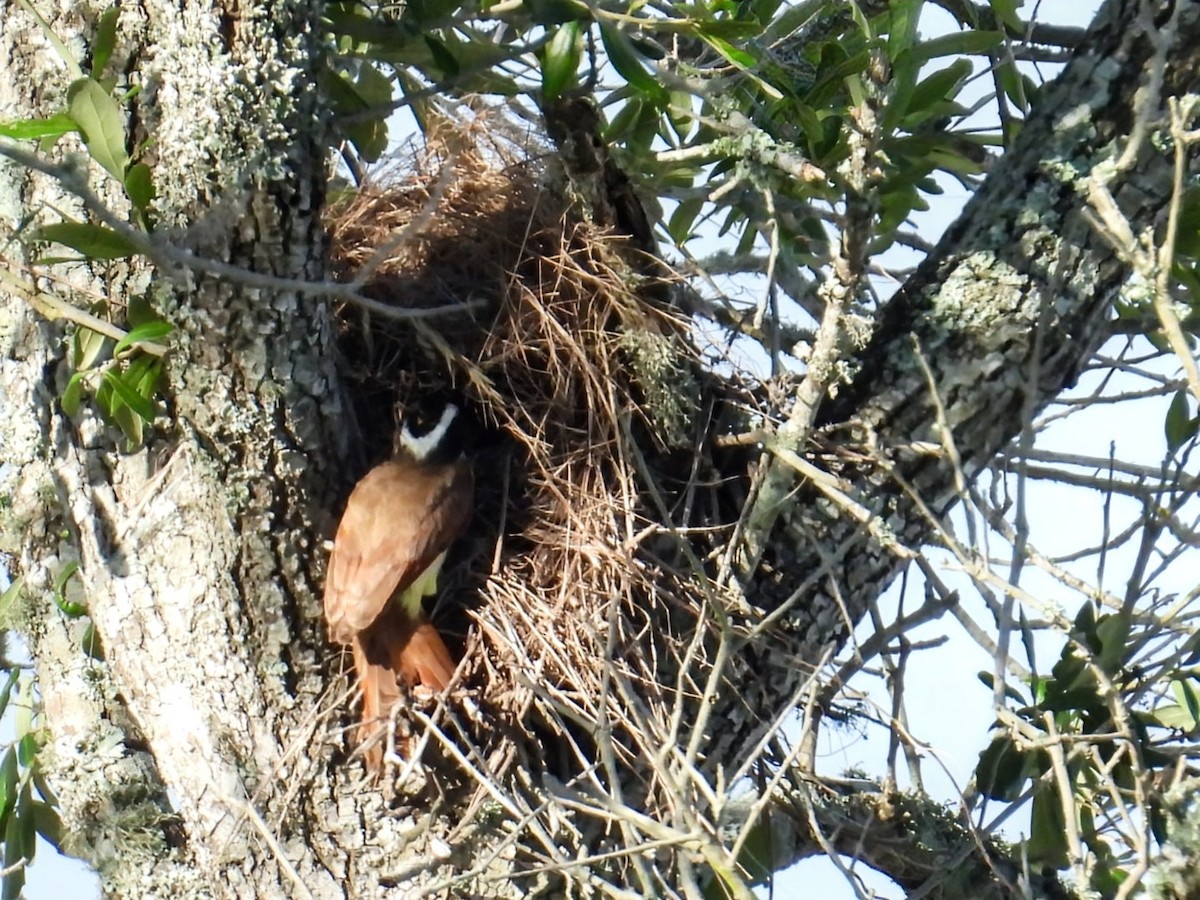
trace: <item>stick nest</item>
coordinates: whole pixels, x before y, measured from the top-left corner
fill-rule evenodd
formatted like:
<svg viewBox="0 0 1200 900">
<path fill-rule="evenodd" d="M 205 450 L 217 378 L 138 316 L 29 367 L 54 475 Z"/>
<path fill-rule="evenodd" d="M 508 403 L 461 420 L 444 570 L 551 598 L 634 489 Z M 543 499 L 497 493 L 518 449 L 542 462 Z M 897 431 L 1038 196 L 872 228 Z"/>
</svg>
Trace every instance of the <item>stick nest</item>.
<svg viewBox="0 0 1200 900">
<path fill-rule="evenodd" d="M 330 227 L 333 266 L 345 280 L 372 269 L 364 291 L 401 309 L 478 301 L 471 311 L 433 319 L 385 321 L 348 306 L 340 312 L 345 365 L 372 465 L 384 453 L 394 427 L 391 403 L 452 383 L 494 435 L 476 461 L 478 513 L 470 534 L 452 552 L 434 621 L 445 634 L 463 636 L 465 703 L 449 700 L 432 717 L 450 741 L 474 743 L 475 776 L 502 783 L 513 764 L 570 777 L 602 757 L 609 771 L 577 781 L 583 791 L 633 776 L 640 805 L 654 804 L 653 759 L 670 736 L 679 693 L 702 694 L 687 676 L 688 641 L 707 600 L 667 520 L 684 521 L 681 508 L 697 499 L 687 489 L 713 474 L 700 448 L 712 422 L 704 406 L 706 375 L 688 338 L 689 320 L 661 299 L 670 292 L 646 273 L 626 240 L 590 226 L 551 185 L 553 174 L 495 136 L 477 133 L 430 145 L 408 167 L 359 190 L 338 207 Z M 721 547 L 730 533 L 713 514 L 708 542 Z"/>
</svg>

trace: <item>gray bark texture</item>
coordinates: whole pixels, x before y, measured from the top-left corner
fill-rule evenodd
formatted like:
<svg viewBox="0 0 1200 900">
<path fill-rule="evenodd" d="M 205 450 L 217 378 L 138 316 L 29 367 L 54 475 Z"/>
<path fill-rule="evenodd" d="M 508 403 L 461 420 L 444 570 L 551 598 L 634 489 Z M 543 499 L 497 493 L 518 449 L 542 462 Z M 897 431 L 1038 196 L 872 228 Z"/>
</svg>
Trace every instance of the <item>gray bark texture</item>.
<svg viewBox="0 0 1200 900">
<path fill-rule="evenodd" d="M 319 514 L 344 447 L 326 310 L 310 296 L 225 285 L 187 272 L 152 285 L 144 271 L 100 264 L 74 272 L 75 301 L 93 291 L 120 301 L 144 292 L 177 328 L 180 353 L 170 364 L 173 429 L 131 456 L 115 452 L 114 435 L 90 416 L 71 422 L 56 402 L 67 378 L 61 327 L 35 316 L 15 295 L 4 306 L 7 496 L 5 539 L 26 584 L 25 634 L 34 657 L 53 739 L 47 750 L 71 849 L 94 865 L 111 896 L 294 896 L 301 877 L 314 896 L 340 896 L 347 866 L 364 838 L 354 807 L 340 807 L 327 777 L 296 791 L 295 769 L 328 765 L 328 751 L 311 733 L 333 660 L 319 627 Z M 317 50 L 315 3 L 256 7 L 163 3 L 122 15 L 117 69 L 143 90 L 139 106 L 159 194 L 161 234 L 197 254 L 270 275 L 309 279 L 322 276 L 320 213 L 325 167 L 311 75 Z M 34 18 L 14 2 L 0 10 L 0 52 L 10 72 L 0 118 L 47 115 L 63 105 L 70 75 Z M 89 611 L 107 656 L 103 666 L 79 652 L 74 627 L 46 605 L 49 580 L 70 560 L 78 560 Z M 43 203 L 86 217 L 53 181 L 4 164 L 6 228 L 16 227 L 21 209 L 53 222 Z M 107 3 L 39 6 L 52 29 L 79 60 Z M 286 815 L 306 822 L 272 848 L 260 836 Z"/>
<path fill-rule="evenodd" d="M 434 839 L 465 816 L 462 808 L 390 808 L 345 756 L 336 710 L 346 708 L 337 652 L 324 640 L 319 601 L 328 511 L 344 491 L 340 466 L 349 456 L 328 311 L 313 294 L 223 281 L 180 269 L 171 279 L 123 264 L 79 266 L 57 290 L 116 299 L 145 294 L 178 329 L 169 369 L 170 423 L 136 454 L 120 454 L 114 434 L 90 415 L 69 419 L 56 402 L 69 374 L 61 323 L 43 320 L 13 294 L 0 310 L 3 475 L 3 546 L 26 585 L 20 624 L 34 657 L 51 735 L 47 764 L 74 851 L 97 868 L 109 897 L 405 897 L 413 886 L 473 871 L 479 875 L 442 896 L 515 896 L 536 885 L 504 881 L 515 854 L 490 855 L 499 839 L 483 826 L 451 846 Z M 723 723 L 705 755 L 709 766 L 736 769 L 758 736 L 789 703 L 827 647 L 836 646 L 905 561 L 894 547 L 919 548 L 931 532 L 895 472 L 939 515 L 957 498 L 952 469 L 942 456 L 909 451 L 918 441 L 941 445 L 934 394 L 917 358 L 925 358 L 967 474 L 976 474 L 1072 377 L 1093 351 L 1128 272 L 1084 216 L 1086 177 L 1124 152 L 1144 91 L 1148 74 L 1161 67 L 1163 94 L 1183 95 L 1200 75 L 1200 4 L 1181 3 L 1175 30 L 1159 30 L 1135 1 L 1110 3 L 1085 47 L 1044 96 L 1014 150 L 999 163 L 965 213 L 885 312 L 877 334 L 860 353 L 858 377 L 821 410 L 826 445 L 877 447 L 896 469 L 846 461 L 834 465 L 840 488 L 875 516 L 870 530 L 803 486 L 775 525 L 795 556 L 782 570 L 806 575 L 760 590 L 759 607 L 780 612 L 777 626 L 754 639 L 755 674 L 737 695 L 722 693 L 706 721 Z M 315 90 L 318 3 L 148 2 L 123 10 L 117 70 L 142 91 L 137 103 L 142 138 L 150 134 L 162 236 L 199 255 L 281 278 L 318 279 L 323 275 L 320 215 L 326 169 Z M 62 106 L 70 77 L 34 18 L 12 0 L 0 0 L 0 120 L 47 114 Z M 1172 187 L 1170 155 L 1146 139 L 1110 187 L 1136 232 L 1161 226 Z M 7 237 L 27 215 L 41 222 L 50 208 L 83 214 L 53 180 L 0 161 L 0 214 Z M 107 661 L 101 664 L 79 652 L 77 629 L 47 599 L 54 575 L 75 559 Z M 34 3 L 79 59 L 106 3 Z M 812 852 L 811 841 L 799 836 L 794 854 Z"/>
</svg>

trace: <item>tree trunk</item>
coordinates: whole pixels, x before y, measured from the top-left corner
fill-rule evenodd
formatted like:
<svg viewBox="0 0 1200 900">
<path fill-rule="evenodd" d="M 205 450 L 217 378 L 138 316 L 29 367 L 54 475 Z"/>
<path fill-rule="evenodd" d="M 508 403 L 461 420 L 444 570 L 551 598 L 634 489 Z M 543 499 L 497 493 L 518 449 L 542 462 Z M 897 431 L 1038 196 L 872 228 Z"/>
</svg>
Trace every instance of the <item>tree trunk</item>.
<svg viewBox="0 0 1200 900">
<path fill-rule="evenodd" d="M 339 896 L 364 825 L 354 806 L 338 806 L 338 779 L 301 774 L 331 768 L 325 733 L 313 734 L 336 656 L 324 643 L 318 607 L 323 508 L 339 486 L 337 472 L 348 451 L 326 307 L 313 293 L 247 287 L 180 270 L 175 280 L 116 264 L 74 270 L 74 288 L 126 300 L 141 295 L 179 329 L 169 369 L 172 429 L 131 455 L 114 452 L 114 434 L 92 414 L 69 419 L 56 401 L 69 375 L 59 326 L 34 316 L 15 296 L 4 306 L 6 445 L 13 459 L 5 533 L 25 582 L 25 621 L 52 736 L 48 766 L 73 852 L 94 864 L 112 896 L 294 896 L 300 877 L 314 896 Z M 205 257 L 279 278 L 320 280 L 325 162 L 311 82 L 318 51 L 316 4 L 271 4 L 253 8 L 161 3 L 122 9 L 115 69 L 143 90 L 137 105 L 157 186 L 160 236 Z M 14 3 L 1 13 L 5 56 L 21 67 L 4 84 L 42 86 L 33 105 L 11 88 L 0 104 L 3 119 L 49 114 L 64 106 L 69 77 L 32 16 Z M 106 657 L 101 665 L 80 652 L 77 628 L 48 604 L 48 585 L 70 560 L 78 560 L 89 613 Z M 39 223 L 55 219 L 42 204 L 85 214 L 53 181 L 6 164 L 6 210 L 39 210 Z M 105 2 L 56 17 L 42 4 L 49 26 L 82 59 Z M 264 839 L 285 815 L 306 821 L 274 845 Z M 92 182 L 121 213 L 119 202 L 93 166 Z"/>
<path fill-rule="evenodd" d="M 25 584 L 20 624 L 34 655 L 50 733 L 47 764 L 74 852 L 96 867 L 110 896 L 367 897 L 459 876 L 451 895 L 518 895 L 538 882 L 503 880 L 516 867 L 502 828 L 483 823 L 451 846 L 434 839 L 466 816 L 462 808 L 394 809 L 345 757 L 339 654 L 325 642 L 319 603 L 328 511 L 343 492 L 353 433 L 339 391 L 328 311 L 316 293 L 177 270 L 173 278 L 117 263 L 77 267 L 71 287 L 121 300 L 144 295 L 178 330 L 169 369 L 172 425 L 134 454 L 115 453 L 115 434 L 92 415 L 65 416 L 57 400 L 70 374 L 60 324 L 43 320 L 12 294 L 2 313 L 5 474 L 4 544 Z M 937 249 L 887 308 L 855 382 L 822 408 L 830 447 L 873 447 L 893 465 L 838 461 L 836 488 L 874 516 L 868 527 L 810 486 L 784 508 L 774 540 L 794 553 L 778 586 L 762 581 L 756 603 L 782 612 L 776 627 L 754 639 L 757 670 L 738 695 L 723 691 L 703 720 L 721 723 L 706 755 L 709 769 L 736 769 L 808 675 L 795 661 L 818 662 L 869 605 L 932 528 L 903 484 L 939 515 L 957 498 L 952 466 L 917 442 L 940 446 L 939 419 L 949 424 L 967 475 L 974 475 L 1065 385 L 1092 352 L 1128 271 L 1084 216 L 1087 176 L 1125 151 L 1136 97 L 1156 47 L 1137 19 L 1138 2 L 1109 5 L 1108 18 L 1044 98 L 1020 138 Z M 122 11 L 116 70 L 140 87 L 134 144 L 149 134 L 162 237 L 203 257 L 282 279 L 320 280 L 324 244 L 320 224 L 326 166 L 314 85 L 321 47 L 317 4 L 216 5 L 150 2 Z M 0 81 L 0 119 L 47 115 L 62 107 L 70 77 L 26 10 L 8 1 L 0 7 L 0 50 L 12 76 Z M 1172 189 L 1170 157 L 1146 139 L 1110 188 L 1136 232 L 1159 225 Z M 84 213 L 54 180 L 3 162 L 0 195 L 6 230 L 15 228 L 24 210 Z M 1200 8 L 1180 3 L 1175 32 L 1161 31 L 1166 94 L 1185 92 L 1200 68 Z M 64 619 L 48 600 L 54 577 L 75 559 L 106 660 L 99 664 L 78 650 L 79 623 Z M 81 58 L 105 4 L 97 1 L 54 19 L 52 3 L 35 3 L 59 37 Z M 777 481 L 790 490 L 796 480 L 783 453 Z M 555 836 L 570 859 L 569 831 Z"/>
</svg>

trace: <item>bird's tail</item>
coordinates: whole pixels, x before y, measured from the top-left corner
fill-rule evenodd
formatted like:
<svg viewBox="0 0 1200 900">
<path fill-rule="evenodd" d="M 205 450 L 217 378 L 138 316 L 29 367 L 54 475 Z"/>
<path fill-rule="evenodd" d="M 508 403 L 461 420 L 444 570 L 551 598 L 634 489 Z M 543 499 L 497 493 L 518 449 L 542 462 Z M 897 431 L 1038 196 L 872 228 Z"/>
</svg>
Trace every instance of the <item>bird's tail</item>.
<svg viewBox="0 0 1200 900">
<path fill-rule="evenodd" d="M 369 768 L 373 772 L 380 772 L 391 714 L 401 696 L 398 678 L 409 687 L 421 686 L 432 691 L 443 691 L 450 684 L 456 666 L 439 633 L 422 612 L 416 619 L 397 604 L 391 604 L 368 629 L 356 635 L 352 642 L 353 659 L 363 696 L 362 720 L 357 739 Z M 409 750 L 401 744 L 397 749 L 405 756 Z"/>
</svg>

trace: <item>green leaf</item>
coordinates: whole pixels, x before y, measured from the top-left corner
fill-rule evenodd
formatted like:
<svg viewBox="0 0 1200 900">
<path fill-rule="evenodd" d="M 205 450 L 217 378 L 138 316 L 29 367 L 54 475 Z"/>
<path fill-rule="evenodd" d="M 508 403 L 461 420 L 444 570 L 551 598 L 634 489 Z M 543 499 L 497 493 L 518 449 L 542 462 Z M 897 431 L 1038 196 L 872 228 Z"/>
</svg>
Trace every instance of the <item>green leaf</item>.
<svg viewBox="0 0 1200 900">
<path fill-rule="evenodd" d="M 1200 269 L 1194 262 L 1177 259 L 1172 268 L 1172 273 L 1179 283 L 1189 308 L 1181 323 L 1186 333 L 1195 336 L 1200 336 Z M 1139 316 L 1132 311 L 1121 316 L 1126 318 Z"/>
<path fill-rule="evenodd" d="M 1031 672 L 1036 680 L 1037 674 L 1036 649 L 1033 630 L 1031 626 L 1024 606 L 1019 606 L 1019 621 L 1023 647 L 1024 647 Z"/>
<path fill-rule="evenodd" d="M 1052 668 L 1053 678 L 1047 680 L 1045 698 L 1041 704 L 1044 709 L 1053 712 L 1075 712 L 1103 708 L 1104 701 L 1094 667 L 1076 652 L 1069 642 L 1063 649 L 1062 655 Z M 1093 623 L 1080 627 L 1085 617 L 1077 616 L 1074 637 L 1096 654 L 1100 649 Z"/>
<path fill-rule="evenodd" d="M 888 57 L 894 60 L 911 47 L 916 39 L 918 23 L 924 0 L 892 0 L 887 7 L 889 21 L 888 28 Z"/>
<path fill-rule="evenodd" d="M 53 807 L 59 805 L 57 796 L 46 781 L 40 761 L 32 767 L 30 774 L 31 779 L 39 794 L 49 805 Z"/>
<path fill-rule="evenodd" d="M 114 357 L 118 357 L 122 351 L 140 342 L 154 342 L 168 335 L 174 331 L 174 327 L 171 323 L 161 320 L 144 323 L 133 328 L 117 343 L 112 352 Z"/>
<path fill-rule="evenodd" d="M 132 451 L 142 444 L 146 425 L 153 422 L 155 410 L 153 402 L 162 370 L 161 360 L 144 353 L 132 361 L 124 373 L 106 372 L 95 395 L 96 403 L 107 418 L 121 429 L 126 438 L 126 451 Z"/>
<path fill-rule="evenodd" d="M 914 125 L 944 114 L 941 108 L 957 95 L 962 86 L 974 71 L 970 60 L 958 59 L 945 68 L 933 73 L 918 83 L 906 97 L 899 120 L 904 121 L 905 125 L 911 129 Z"/>
<path fill-rule="evenodd" d="M 0 135 L 16 140 L 55 138 L 79 130 L 75 120 L 65 113 L 59 113 L 48 117 L 36 119 L 16 120 L 0 123 Z"/>
<path fill-rule="evenodd" d="M 95 392 L 95 403 L 107 421 L 119 427 L 126 438 L 126 449 L 131 450 L 139 446 L 142 440 L 143 420 L 125 405 L 107 380 L 102 380 Z"/>
<path fill-rule="evenodd" d="M 1129 616 L 1121 613 L 1116 613 L 1102 617 L 1097 626 L 1096 633 L 1100 648 L 1095 661 L 1110 678 L 1121 669 L 1127 654 L 1127 643 L 1130 632 L 1131 622 Z"/>
<path fill-rule="evenodd" d="M 629 98 L 621 109 L 603 129 L 603 138 L 610 143 L 623 142 L 630 138 L 634 128 L 640 120 L 643 110 L 647 106 L 646 102 L 642 97 L 635 94 Z"/>
<path fill-rule="evenodd" d="M 130 167 L 124 178 L 124 184 L 125 192 L 137 210 L 144 213 L 156 196 L 156 191 L 153 183 L 152 172 L 149 166 L 144 163 L 136 163 Z"/>
<path fill-rule="evenodd" d="M 681 91 L 670 91 L 667 113 L 672 128 L 680 143 L 685 142 L 697 126 L 694 109 L 692 104 L 694 99 L 692 93 Z"/>
<path fill-rule="evenodd" d="M 601 38 L 606 54 L 616 70 L 633 88 L 657 100 L 666 100 L 667 90 L 648 73 L 644 67 L 634 46 L 625 32 L 604 22 L 599 22 Z"/>
<path fill-rule="evenodd" d="M 22 859 L 32 863 L 36 852 L 36 829 L 31 806 L 33 801 L 30 787 L 27 782 L 21 789 L 15 808 L 11 812 L 5 827 L 5 867 L 14 865 Z M 13 873 L 22 875 L 15 887 L 18 897 L 24 882 L 24 875 L 26 866 Z M 11 875 L 5 878 L 3 895 L 7 898 L 10 887 Z"/>
<path fill-rule="evenodd" d="M 102 15 L 98 25 L 96 37 L 92 49 L 92 62 L 91 73 L 93 77 L 99 78 L 111 57 L 116 42 L 117 26 L 120 10 L 119 6 L 113 6 Z"/>
<path fill-rule="evenodd" d="M 20 676 L 20 669 L 13 669 L 9 672 L 9 676 L 2 688 L 0 688 L 0 716 L 2 716 L 7 709 L 11 696 L 14 687 L 17 683 Z"/>
<path fill-rule="evenodd" d="M 1200 186 L 1192 186 L 1185 191 L 1181 203 L 1176 227 L 1175 248 L 1177 254 L 1193 260 L 1200 255 Z"/>
<path fill-rule="evenodd" d="M 126 321 L 130 327 L 135 327 L 151 322 L 163 321 L 161 318 L 144 296 L 138 295 L 129 299 L 126 310 Z"/>
<path fill-rule="evenodd" d="M 73 367 L 78 371 L 84 371 L 92 367 L 100 357 L 110 339 L 103 335 L 84 326 L 78 326 L 72 337 L 72 359 Z"/>
<path fill-rule="evenodd" d="M 953 55 L 974 55 L 986 53 L 994 49 L 1004 41 L 1004 33 L 997 31 L 967 31 L 942 35 L 920 43 L 908 51 L 920 64 L 939 57 Z"/>
<path fill-rule="evenodd" d="M 1156 708 L 1153 714 L 1155 720 L 1163 727 L 1174 729 L 1190 734 L 1197 728 L 1197 719 L 1187 707 L 1177 704 L 1165 704 Z"/>
<path fill-rule="evenodd" d="M 857 106 L 863 105 L 866 101 L 866 87 L 860 74 L 857 73 L 846 77 L 846 87 L 850 95 L 852 105 Z"/>
<path fill-rule="evenodd" d="M 17 790 L 19 777 L 15 746 L 9 746 L 3 758 L 0 762 L 0 822 L 5 822 L 10 818 L 17 799 Z"/>
<path fill-rule="evenodd" d="M 759 820 L 751 828 L 747 838 L 743 843 L 737 862 L 745 881 L 751 884 L 763 884 L 773 872 L 772 862 L 773 858 L 772 848 L 773 828 L 769 821 Z"/>
<path fill-rule="evenodd" d="M 525 5 L 528 9 L 535 24 L 547 26 L 564 24 L 589 17 L 587 7 L 567 0 L 525 0 Z"/>
<path fill-rule="evenodd" d="M 1174 453 L 1197 434 L 1197 427 L 1200 423 L 1200 419 L 1193 418 L 1190 414 L 1190 399 L 1187 390 L 1178 390 L 1175 395 L 1168 409 L 1164 423 L 1164 429 L 1167 445 L 1170 452 Z"/>
<path fill-rule="evenodd" d="M 84 652 L 90 657 L 98 661 L 104 661 L 105 656 L 101 642 L 94 623 L 89 621 L 80 640 L 80 645 Z"/>
<path fill-rule="evenodd" d="M 554 99 L 560 96 L 574 81 L 581 57 L 580 34 L 578 21 L 572 21 L 559 27 L 545 49 L 542 64 L 542 91 L 545 99 Z"/>
<path fill-rule="evenodd" d="M 1073 621 L 1074 636 L 1088 644 L 1091 648 L 1095 650 L 1096 611 L 1092 602 L 1086 600 L 1080 607 Z M 1071 652 L 1068 646 L 1064 649 L 1061 659 L 1069 659 Z"/>
<path fill-rule="evenodd" d="M 1031 816 L 1031 835 L 1026 843 L 1029 859 L 1040 867 L 1061 868 L 1067 864 L 1066 828 L 1062 804 L 1056 786 L 1051 784 L 1040 784 L 1035 788 Z"/>
<path fill-rule="evenodd" d="M 1003 687 L 1003 695 L 1010 700 L 1019 705 L 1025 705 L 1026 700 L 1015 687 L 1005 683 Z M 996 683 L 994 673 L 986 670 L 981 670 L 977 672 L 977 678 L 987 687 L 989 691 L 994 691 Z"/>
<path fill-rule="evenodd" d="M 157 389 L 162 370 L 162 361 L 156 357 L 149 355 L 143 355 L 134 360 L 129 366 L 125 375 L 126 382 L 132 385 L 139 394 L 148 400 L 152 400 Z"/>
<path fill-rule="evenodd" d="M 16 700 L 11 709 L 11 726 L 14 734 L 18 739 L 28 733 L 32 727 L 33 709 L 33 675 L 22 672 L 14 692 Z"/>
<path fill-rule="evenodd" d="M 33 733 L 27 733 L 22 737 L 18 743 L 18 761 L 21 767 L 28 768 L 33 762 L 40 748 L 40 743 Z"/>
<path fill-rule="evenodd" d="M 431 74 L 436 76 L 436 80 L 442 80 L 455 78 L 462 72 L 462 66 L 459 59 L 454 55 L 448 43 L 433 35 L 425 34 L 423 40 L 431 55 L 432 63 L 428 68 L 432 69 Z"/>
<path fill-rule="evenodd" d="M 862 10 L 857 2 L 848 4 L 852 19 L 858 29 L 864 37 L 870 40 L 875 37 L 875 33 L 863 9 Z"/>
<path fill-rule="evenodd" d="M 767 27 L 763 35 L 763 44 L 772 44 L 796 32 L 807 25 L 818 16 L 822 14 L 827 4 L 827 0 L 804 0 L 804 1 L 788 7 L 773 20 Z"/>
<path fill-rule="evenodd" d="M 71 561 L 62 568 L 54 579 L 52 592 L 53 600 L 60 611 L 70 618 L 77 618 L 87 613 L 87 605 L 69 600 L 66 596 L 66 586 L 77 571 L 79 567 L 77 562 Z"/>
<path fill-rule="evenodd" d="M 37 833 L 57 850 L 62 853 L 63 831 L 63 825 L 57 811 L 48 803 L 33 799 L 30 806 L 33 817 L 34 825 Z"/>
<path fill-rule="evenodd" d="M 713 36 L 705 32 L 701 32 L 699 36 L 729 62 L 739 68 L 745 70 L 754 68 L 758 63 L 758 59 L 751 53 L 743 49 L 736 47 L 727 41 Z"/>
<path fill-rule="evenodd" d="M 147 423 L 153 423 L 156 413 L 153 404 L 146 398 L 140 394 L 134 384 L 127 382 L 127 373 L 118 373 L 110 369 L 104 373 L 104 383 L 110 386 L 115 396 L 141 419 Z"/>
<path fill-rule="evenodd" d="M 1024 0 L 989 0 L 989 5 L 997 17 L 1008 29 L 1017 34 L 1024 33 L 1025 27 L 1016 13 Z"/>
<path fill-rule="evenodd" d="M 63 222 L 48 225 L 36 230 L 33 234 L 34 239 L 62 244 L 75 250 L 85 257 L 95 260 L 112 260 L 130 257 L 140 252 L 134 244 L 122 235 L 106 227 L 85 223 Z"/>
<path fill-rule="evenodd" d="M 0 622 L 2 622 L 8 615 L 20 598 L 20 595 L 23 584 L 23 579 L 19 578 L 13 580 L 10 584 L 0 595 Z M 4 710 L 0 708 L 0 716 Z"/>
<path fill-rule="evenodd" d="M 1029 93 L 1026 89 L 1025 79 L 1015 64 L 1006 62 L 997 67 L 997 73 L 998 81 L 1007 99 L 1022 113 L 1027 112 L 1030 105 Z"/>
<path fill-rule="evenodd" d="M 84 374 L 80 372 L 74 372 L 69 380 L 60 400 L 60 404 L 65 414 L 69 417 L 74 417 L 80 409 L 84 395 Z"/>
<path fill-rule="evenodd" d="M 736 47 L 729 42 L 706 31 L 698 34 L 704 41 L 730 63 L 751 78 L 764 93 L 774 100 L 781 100 L 785 97 L 777 88 L 762 79 L 755 71 L 758 65 L 758 59 L 748 51 Z"/>
<path fill-rule="evenodd" d="M 1029 776 L 1027 754 L 1017 747 L 1008 735 L 998 735 L 980 755 L 975 774 L 978 787 L 981 793 L 992 799 L 1011 803 L 1019 797 Z"/>
<path fill-rule="evenodd" d="M 332 3 L 325 8 L 326 22 L 334 35 L 349 38 L 356 42 L 370 45 L 373 53 L 380 46 L 402 51 L 414 40 L 420 37 L 420 30 L 408 22 L 387 21 L 362 13 L 354 3 Z"/>
<path fill-rule="evenodd" d="M 110 369 L 106 371 L 95 393 L 96 404 L 108 420 L 115 424 L 121 429 L 127 440 L 126 449 L 132 451 L 142 444 L 146 424 L 153 423 L 155 408 L 152 401 L 162 369 L 160 360 L 150 355 L 142 355 L 133 360 L 123 373 Z"/>
<path fill-rule="evenodd" d="M 129 158 L 125 148 L 126 134 L 123 114 L 116 100 L 93 78 L 82 78 L 72 83 L 68 89 L 68 111 L 81 130 L 90 154 L 114 178 L 123 183 Z"/>
<path fill-rule="evenodd" d="M 0 900 L 19 900 L 25 883 L 25 868 L 17 865 L 25 860 L 23 832 L 25 827 L 17 810 L 11 809 L 7 818 L 4 834 L 4 864 L 6 869 L 13 869 L 10 873 L 4 877 Z"/>
<path fill-rule="evenodd" d="M 832 66 L 820 68 L 818 79 L 810 89 L 806 101 L 816 109 L 831 102 L 834 94 L 841 89 L 844 80 L 849 77 L 864 72 L 871 61 L 871 57 L 868 51 L 864 50 L 849 56 Z"/>
<path fill-rule="evenodd" d="M 328 97 L 338 125 L 366 162 L 375 162 L 386 152 L 388 135 L 386 120 L 391 111 L 392 82 L 374 66 L 364 63 L 360 68 L 357 79 L 353 81 L 344 73 L 327 66 L 321 75 L 321 86 Z"/>
<path fill-rule="evenodd" d="M 706 202 L 704 197 L 694 197 L 680 202 L 672 214 L 668 223 L 668 232 L 677 244 L 683 245 L 692 235 L 692 231 L 695 220 Z"/>
<path fill-rule="evenodd" d="M 1200 697 L 1193 679 L 1177 679 L 1172 681 L 1172 690 L 1181 706 L 1185 708 L 1190 719 L 1188 730 L 1195 728 L 1200 719 Z"/>
</svg>

